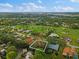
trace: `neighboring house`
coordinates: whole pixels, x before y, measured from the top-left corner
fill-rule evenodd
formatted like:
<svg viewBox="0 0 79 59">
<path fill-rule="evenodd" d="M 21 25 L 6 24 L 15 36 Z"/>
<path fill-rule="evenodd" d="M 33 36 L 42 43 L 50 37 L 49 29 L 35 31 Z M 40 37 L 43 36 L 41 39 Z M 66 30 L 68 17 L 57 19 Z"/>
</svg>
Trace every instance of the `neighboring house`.
<svg viewBox="0 0 79 59">
<path fill-rule="evenodd" d="M 0 55 L 2 59 L 5 59 L 4 55 L 5 57 L 6 55 L 6 51 L 7 50 L 3 49 L 0 51 Z"/>
<path fill-rule="evenodd" d="M 69 42 L 73 41 L 68 37 L 64 38 L 65 41 Z"/>
<path fill-rule="evenodd" d="M 55 33 L 52 33 L 48 36 L 51 37 L 59 37 L 59 35 Z"/>
<path fill-rule="evenodd" d="M 31 30 L 27 30 L 23 32 L 29 33 L 32 32 Z"/>
<path fill-rule="evenodd" d="M 53 45 L 55 44 L 49 44 L 48 47 L 49 48 L 53 50 L 58 51 L 59 47 L 59 44 Z"/>
<path fill-rule="evenodd" d="M 27 52 L 28 52 L 27 49 L 23 49 L 22 53 L 22 57 L 25 57 Z"/>
<path fill-rule="evenodd" d="M 71 51 L 71 48 L 67 47 L 65 49 L 64 47 L 63 54 L 64 56 L 68 56 L 66 55 L 72 56 L 73 55 Z"/>
<path fill-rule="evenodd" d="M 51 33 L 48 38 L 49 40 L 47 41 L 51 44 L 58 44 L 59 35 L 55 33 Z"/>
<path fill-rule="evenodd" d="M 75 48 L 65 47 L 63 51 L 63 56 L 67 56 L 72 57 L 76 55 L 74 54 L 78 52 L 77 51 Z"/>
<path fill-rule="evenodd" d="M 33 57 L 32 51 L 31 53 L 30 51 L 26 53 L 25 59 L 32 59 Z"/>
<path fill-rule="evenodd" d="M 55 51 L 56 52 L 58 52 L 59 48 L 59 44 L 49 44 L 46 49 L 46 53 L 51 53 Z"/>
<path fill-rule="evenodd" d="M 1 55 L 5 56 L 6 55 L 6 51 L 7 50 L 3 49 L 0 51 Z"/>
<path fill-rule="evenodd" d="M 33 40 L 34 39 L 30 36 L 29 35 L 26 39 L 26 43 L 30 45 L 31 43 L 32 45 Z"/>
</svg>

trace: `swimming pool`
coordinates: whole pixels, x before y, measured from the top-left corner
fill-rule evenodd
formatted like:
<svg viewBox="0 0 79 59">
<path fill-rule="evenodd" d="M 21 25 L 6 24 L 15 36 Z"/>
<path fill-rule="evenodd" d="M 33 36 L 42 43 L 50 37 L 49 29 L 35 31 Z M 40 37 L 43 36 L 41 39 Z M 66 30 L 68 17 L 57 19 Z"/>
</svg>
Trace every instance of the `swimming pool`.
<svg viewBox="0 0 79 59">
<path fill-rule="evenodd" d="M 78 54 L 75 54 L 73 57 L 73 59 L 78 59 Z"/>
</svg>

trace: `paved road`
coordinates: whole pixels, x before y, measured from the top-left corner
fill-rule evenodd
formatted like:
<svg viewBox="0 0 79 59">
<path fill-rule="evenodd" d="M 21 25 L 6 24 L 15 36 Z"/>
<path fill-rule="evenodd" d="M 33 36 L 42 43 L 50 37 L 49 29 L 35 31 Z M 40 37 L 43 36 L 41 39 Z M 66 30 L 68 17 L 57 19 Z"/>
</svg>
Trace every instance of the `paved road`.
<svg viewBox="0 0 79 59">
<path fill-rule="evenodd" d="M 79 46 L 76 46 L 72 45 L 68 42 L 67 41 L 67 45 L 73 48 L 79 48 Z"/>
</svg>

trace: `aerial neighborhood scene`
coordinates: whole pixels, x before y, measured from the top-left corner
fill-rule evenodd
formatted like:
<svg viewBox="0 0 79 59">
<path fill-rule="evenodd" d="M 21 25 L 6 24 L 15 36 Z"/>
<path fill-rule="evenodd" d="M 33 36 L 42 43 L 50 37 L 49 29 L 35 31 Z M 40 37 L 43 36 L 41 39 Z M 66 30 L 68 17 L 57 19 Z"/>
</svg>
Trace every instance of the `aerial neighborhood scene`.
<svg viewBox="0 0 79 59">
<path fill-rule="evenodd" d="M 79 0 L 0 0 L 0 59 L 79 59 Z"/>
</svg>

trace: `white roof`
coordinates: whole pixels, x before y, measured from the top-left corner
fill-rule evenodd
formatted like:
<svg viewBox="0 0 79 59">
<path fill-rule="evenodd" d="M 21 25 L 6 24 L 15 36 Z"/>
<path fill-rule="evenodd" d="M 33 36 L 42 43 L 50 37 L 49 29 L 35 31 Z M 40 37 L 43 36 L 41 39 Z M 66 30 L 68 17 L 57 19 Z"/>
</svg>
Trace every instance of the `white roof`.
<svg viewBox="0 0 79 59">
<path fill-rule="evenodd" d="M 30 59 L 30 57 L 34 57 L 33 56 L 31 52 L 27 52 L 25 59 Z"/>
<path fill-rule="evenodd" d="M 53 37 L 54 36 L 59 37 L 59 35 L 55 33 L 52 33 L 48 36 Z"/>
<path fill-rule="evenodd" d="M 4 52 L 5 50 L 6 49 L 2 49 L 1 52 Z"/>
</svg>

